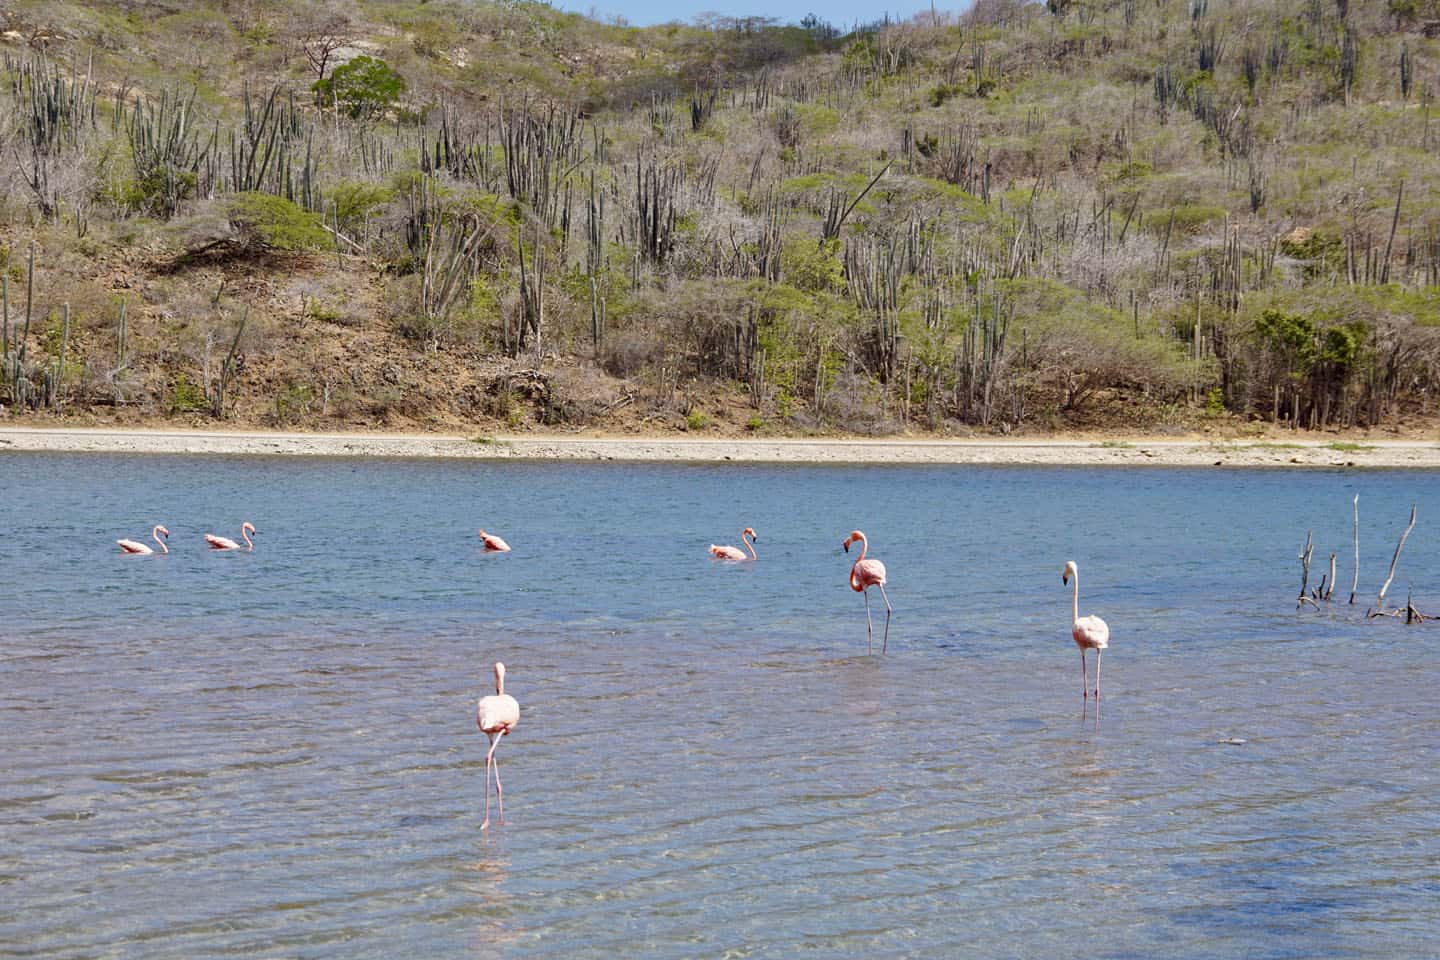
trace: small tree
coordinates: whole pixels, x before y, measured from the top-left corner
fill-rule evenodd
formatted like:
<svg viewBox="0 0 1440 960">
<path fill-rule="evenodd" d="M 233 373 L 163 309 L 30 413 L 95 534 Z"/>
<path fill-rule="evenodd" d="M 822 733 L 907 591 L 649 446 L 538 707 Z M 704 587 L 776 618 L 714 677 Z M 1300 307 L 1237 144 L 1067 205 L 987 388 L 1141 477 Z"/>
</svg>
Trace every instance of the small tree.
<svg viewBox="0 0 1440 960">
<path fill-rule="evenodd" d="M 330 77 L 319 80 L 312 86 L 322 106 L 333 104 L 354 119 L 370 119 L 382 114 L 397 102 L 407 87 L 406 80 L 382 60 L 367 56 L 358 56 L 333 71 Z"/>
</svg>

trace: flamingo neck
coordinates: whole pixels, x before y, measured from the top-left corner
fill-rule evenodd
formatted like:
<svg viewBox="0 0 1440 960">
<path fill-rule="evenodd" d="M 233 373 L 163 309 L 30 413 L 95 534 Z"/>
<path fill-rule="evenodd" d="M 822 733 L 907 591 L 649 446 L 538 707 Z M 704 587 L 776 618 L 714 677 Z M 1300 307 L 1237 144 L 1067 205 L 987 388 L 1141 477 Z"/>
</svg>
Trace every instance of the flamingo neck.
<svg viewBox="0 0 1440 960">
<path fill-rule="evenodd" d="M 168 547 L 159 534 L 159 527 L 157 526 L 152 531 L 152 537 L 159 546 L 162 552 L 168 554 Z"/>
<path fill-rule="evenodd" d="M 1078 608 L 1078 573 L 1073 575 L 1072 594 L 1072 623 L 1076 623 L 1079 619 Z"/>
<path fill-rule="evenodd" d="M 496 696 L 504 696 L 504 691 L 503 687 L 504 679 L 503 674 L 496 673 Z"/>
<path fill-rule="evenodd" d="M 850 585 L 853 590 L 859 592 L 863 590 L 863 585 L 860 580 L 858 570 L 859 565 L 865 559 L 868 547 L 868 542 L 862 533 L 858 538 L 861 545 L 860 552 L 853 565 L 850 574 Z"/>
<path fill-rule="evenodd" d="M 242 537 L 244 540 L 249 551 L 253 551 L 253 543 L 250 538 L 249 533 L 247 528 L 242 526 Z"/>
<path fill-rule="evenodd" d="M 752 543 L 747 537 L 746 533 L 742 532 L 742 542 L 749 552 L 752 559 L 758 559 Z"/>
</svg>

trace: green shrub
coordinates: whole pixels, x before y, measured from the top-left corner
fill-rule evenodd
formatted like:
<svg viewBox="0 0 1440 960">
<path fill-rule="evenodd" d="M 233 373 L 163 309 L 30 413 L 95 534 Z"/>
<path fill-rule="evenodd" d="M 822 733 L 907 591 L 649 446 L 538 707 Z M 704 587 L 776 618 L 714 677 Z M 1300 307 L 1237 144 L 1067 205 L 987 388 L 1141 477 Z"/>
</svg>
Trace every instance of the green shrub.
<svg viewBox="0 0 1440 960">
<path fill-rule="evenodd" d="M 327 196 L 334 206 L 334 214 L 343 229 L 352 229 L 364 223 L 367 217 L 386 204 L 394 197 L 394 190 L 383 185 L 357 181 L 342 180 L 329 189 Z"/>
<path fill-rule="evenodd" d="M 1400 19 L 1408 22 L 1433 20 L 1440 19 L 1440 0 L 1388 0 L 1388 6 L 1390 13 Z"/>
<path fill-rule="evenodd" d="M 942 83 L 931 89 L 929 93 L 929 102 L 932 107 L 940 107 L 948 100 L 961 94 L 963 90 L 959 85 Z"/>
<path fill-rule="evenodd" d="M 172 386 L 168 405 L 172 414 L 209 410 L 209 404 L 201 386 L 192 382 L 184 372 L 179 372 L 176 376 Z"/>
<path fill-rule="evenodd" d="M 791 236 L 784 240 L 781 252 L 781 275 L 787 283 L 801 290 L 817 291 L 842 289 L 844 283 L 839 241 L 818 242 L 811 237 Z"/>
<path fill-rule="evenodd" d="M 406 81 L 383 60 L 363 55 L 354 58 L 333 71 L 330 77 L 319 80 L 312 87 L 321 106 L 336 105 L 354 119 L 368 119 L 380 116 L 396 103 L 407 87 Z"/>
<path fill-rule="evenodd" d="M 1343 241 L 1338 235 L 1320 230 L 1295 230 L 1280 241 L 1281 252 L 1304 263 L 1304 269 L 1308 278 L 1320 277 L 1340 268 L 1344 263 L 1345 254 Z"/>
<path fill-rule="evenodd" d="M 318 215 L 303 210 L 294 203 L 282 197 L 253 192 L 236 194 L 229 207 L 229 221 L 239 236 L 243 248 L 277 251 L 297 251 L 323 248 L 331 244 L 330 236 L 323 228 Z"/>
<path fill-rule="evenodd" d="M 1178 234 L 1195 234 L 1209 224 L 1224 219 L 1226 212 L 1223 207 L 1197 204 L 1182 204 L 1166 209 L 1153 210 L 1145 214 L 1144 221 L 1145 227 L 1152 232 L 1163 236 L 1169 228 L 1172 216 L 1174 221 L 1174 231 Z"/>
</svg>

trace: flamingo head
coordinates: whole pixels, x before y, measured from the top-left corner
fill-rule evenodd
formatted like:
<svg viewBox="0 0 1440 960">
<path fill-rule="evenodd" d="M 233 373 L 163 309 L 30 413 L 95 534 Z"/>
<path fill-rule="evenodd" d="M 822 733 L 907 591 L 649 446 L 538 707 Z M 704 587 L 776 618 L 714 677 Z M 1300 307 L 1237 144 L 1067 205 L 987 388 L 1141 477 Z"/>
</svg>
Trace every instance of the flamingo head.
<svg viewBox="0 0 1440 960">
<path fill-rule="evenodd" d="M 157 525 L 152 532 L 152 535 L 157 536 L 162 536 L 166 538 L 170 537 L 170 532 L 164 525 Z"/>
<path fill-rule="evenodd" d="M 242 524 L 242 531 L 248 531 L 251 535 L 255 535 L 257 532 L 253 523 L 247 521 Z"/>
<path fill-rule="evenodd" d="M 1072 560 L 1066 562 L 1062 575 L 1062 584 L 1068 584 L 1070 578 L 1078 575 L 1076 563 Z"/>
<path fill-rule="evenodd" d="M 477 532 L 479 537 L 483 539 L 487 536 L 486 532 L 483 528 L 479 528 Z"/>
<path fill-rule="evenodd" d="M 747 535 L 754 541 L 758 541 L 758 536 L 752 528 L 747 527 L 742 532 L 742 537 Z"/>
<path fill-rule="evenodd" d="M 849 536 L 842 544 L 842 546 L 847 553 L 851 543 L 864 540 L 864 534 L 860 531 L 856 530 L 851 532 Z"/>
<path fill-rule="evenodd" d="M 497 694 L 503 694 L 503 686 L 506 669 L 502 662 L 496 662 L 494 665 L 494 672 L 496 680 L 496 688 Z"/>
</svg>

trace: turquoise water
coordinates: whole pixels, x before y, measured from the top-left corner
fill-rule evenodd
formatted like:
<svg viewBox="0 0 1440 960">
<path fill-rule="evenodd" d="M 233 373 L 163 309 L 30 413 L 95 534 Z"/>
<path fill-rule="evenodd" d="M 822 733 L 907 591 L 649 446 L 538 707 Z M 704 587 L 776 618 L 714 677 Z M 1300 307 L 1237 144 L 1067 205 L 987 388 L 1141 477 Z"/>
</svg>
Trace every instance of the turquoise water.
<svg viewBox="0 0 1440 960">
<path fill-rule="evenodd" d="M 0 471 L 0 957 L 758 956 L 1398 957 L 1440 954 L 1440 815 L 1437 811 L 1436 626 L 1365 620 L 1413 501 L 1420 511 L 1390 595 L 1440 613 L 1440 485 L 1427 473 L 725 466 L 3 455 Z M 499 749 L 508 823 L 481 833 L 485 742 L 472 717 L 500 659 L 523 719 Z M 890 568 L 890 655 L 866 656 L 863 600 L 849 590 L 841 540 L 857 526 Z M 1083 714 L 1062 565 L 1080 562 L 1082 609 L 1111 623 L 1101 718 Z M 1297 548 L 1314 528 L 1314 582 L 1336 549 L 1343 590 L 1350 584 L 1351 496 L 1361 494 L 1361 604 L 1296 612 Z M 729 566 L 707 559 L 707 543 L 735 543 L 743 526 L 757 528 L 759 563 Z M 172 530 L 170 556 L 121 557 L 116 537 L 143 538 L 157 521 Z M 254 554 L 209 553 L 201 534 L 236 536 L 243 519 L 258 527 Z M 480 525 L 510 540 L 512 554 L 484 555 L 474 532 Z"/>
</svg>

